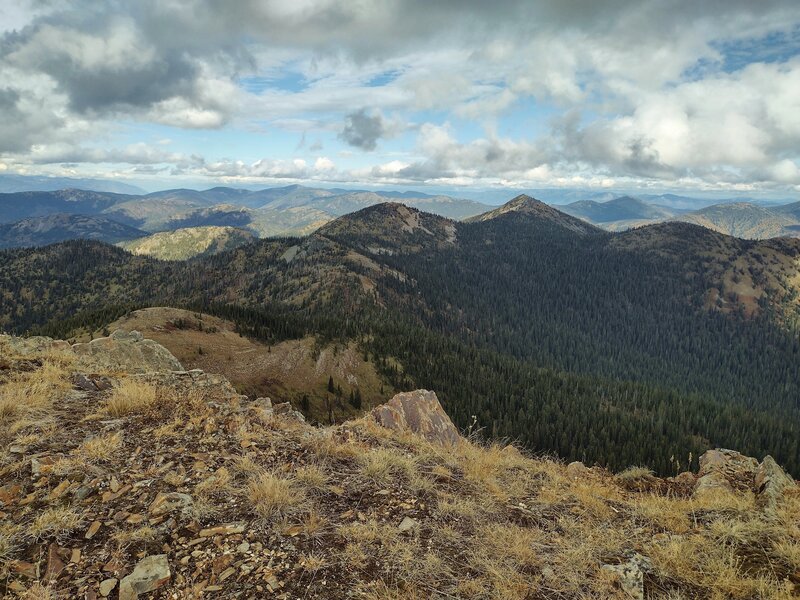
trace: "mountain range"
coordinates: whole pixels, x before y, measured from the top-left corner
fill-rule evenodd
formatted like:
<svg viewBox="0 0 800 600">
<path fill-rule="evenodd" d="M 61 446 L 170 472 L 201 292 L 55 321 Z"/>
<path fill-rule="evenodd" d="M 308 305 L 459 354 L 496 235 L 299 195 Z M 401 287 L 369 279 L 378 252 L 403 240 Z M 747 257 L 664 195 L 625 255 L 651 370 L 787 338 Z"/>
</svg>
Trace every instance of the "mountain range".
<svg viewBox="0 0 800 600">
<path fill-rule="evenodd" d="M 800 239 L 742 240 L 687 223 L 665 222 L 612 234 L 524 195 L 471 220 L 459 222 L 393 202 L 374 205 L 334 219 L 304 238 L 264 239 L 187 262 L 162 262 L 95 241 L 72 241 L 40 248 L 5 250 L 0 255 L 0 327 L 69 339 L 96 331 L 140 307 L 176 307 L 230 321 L 236 332 L 270 346 L 293 340 L 315 340 L 310 347 L 357 348 L 357 356 L 381 377 L 383 390 L 435 389 L 458 427 L 477 426 L 485 436 L 515 438 L 531 449 L 620 468 L 641 463 L 668 474 L 676 456 L 697 456 L 712 446 L 735 447 L 755 456 L 770 453 L 794 472 L 800 472 L 800 447 L 796 434 L 800 311 Z M 282 389 L 283 397 L 317 415 L 337 415 L 325 391 Z M 248 381 L 247 393 L 270 393 L 276 382 L 267 376 Z M 340 382 L 345 397 L 358 389 L 353 380 Z"/>
<path fill-rule="evenodd" d="M 625 196 L 602 202 L 587 200 L 575 202 L 559 207 L 560 210 L 611 231 L 618 231 L 649 224 L 666 221 L 679 221 L 697 224 L 725 234 L 747 239 L 766 239 L 776 237 L 800 237 L 800 202 L 778 205 L 764 205 L 745 202 L 731 202 L 707 206 L 694 210 L 687 210 L 650 202 L 629 196 Z"/>
<path fill-rule="evenodd" d="M 221 234 L 233 227 L 258 237 L 268 237 L 309 234 L 337 217 L 380 203 L 397 201 L 414 208 L 456 220 L 477 218 L 496 209 L 472 200 L 413 192 L 374 191 L 314 188 L 292 185 L 283 187 L 254 190 L 219 187 L 204 190 L 174 189 L 138 195 L 71 189 L 0 194 L 0 224 L 18 223 L 0 230 L 0 247 L 36 246 L 67 239 L 130 240 L 134 229 L 140 230 L 139 238 L 148 234 L 184 230 L 176 239 L 186 240 L 186 230 L 195 227 L 214 227 L 194 233 L 194 237 L 208 239 L 212 232 Z M 635 227 L 669 220 L 695 223 L 726 234 L 748 239 L 800 236 L 800 203 L 780 205 L 734 202 L 710 205 L 704 200 L 665 194 L 645 197 L 622 196 L 601 201 L 586 199 L 558 206 L 559 211 L 610 231 L 621 231 Z M 80 215 L 84 217 L 78 226 L 63 218 L 57 222 L 61 232 L 55 235 L 53 215 Z M 209 244 L 208 248 L 228 248 L 234 239 L 227 235 L 224 240 Z M 159 238 L 161 246 L 171 237 L 162 234 Z M 238 234 L 235 239 L 244 244 L 246 237 Z M 698 209 L 690 210 L 685 207 L 699 205 Z"/>
<path fill-rule="evenodd" d="M 369 206 L 392 200 L 401 200 L 404 204 L 451 218 L 460 219 L 485 212 L 489 207 L 474 201 L 443 196 L 434 196 L 412 192 L 377 192 L 337 189 L 319 189 L 293 185 L 256 191 L 219 187 L 200 191 L 188 189 L 167 190 L 141 195 L 122 194 L 73 189 L 0 194 L 0 224 L 26 220 L 25 229 L 36 229 L 35 219 L 46 219 L 53 214 L 67 214 L 102 217 L 123 225 L 151 233 L 204 226 L 244 228 L 259 237 L 290 235 L 305 235 L 338 216 Z M 49 238 L 25 236 L 15 239 L 11 228 L 1 242 L 6 247 L 47 244 Z M 104 239 L 101 231 L 89 235 L 85 229 L 76 229 L 73 238 Z"/>
</svg>

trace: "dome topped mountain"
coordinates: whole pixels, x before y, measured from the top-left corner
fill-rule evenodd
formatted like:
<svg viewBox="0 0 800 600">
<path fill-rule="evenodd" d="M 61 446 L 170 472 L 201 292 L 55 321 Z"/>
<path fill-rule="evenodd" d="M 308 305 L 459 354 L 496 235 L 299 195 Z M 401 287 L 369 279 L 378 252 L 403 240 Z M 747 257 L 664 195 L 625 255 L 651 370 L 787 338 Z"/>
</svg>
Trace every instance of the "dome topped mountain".
<svg viewBox="0 0 800 600">
<path fill-rule="evenodd" d="M 521 194 L 498 208 L 467 220 L 472 223 L 490 221 L 496 219 L 513 217 L 538 220 L 542 222 L 553 224 L 578 234 L 585 235 L 599 233 L 600 229 L 579 219 L 562 212 L 543 202 L 525 194 Z"/>
<path fill-rule="evenodd" d="M 454 244 L 457 238 L 455 221 L 415 209 L 399 203 L 390 202 L 372 206 L 336 219 L 326 224 L 317 231 L 317 236 L 343 241 L 378 254 L 383 253 L 387 254 L 419 251 L 423 249 Z"/>
</svg>

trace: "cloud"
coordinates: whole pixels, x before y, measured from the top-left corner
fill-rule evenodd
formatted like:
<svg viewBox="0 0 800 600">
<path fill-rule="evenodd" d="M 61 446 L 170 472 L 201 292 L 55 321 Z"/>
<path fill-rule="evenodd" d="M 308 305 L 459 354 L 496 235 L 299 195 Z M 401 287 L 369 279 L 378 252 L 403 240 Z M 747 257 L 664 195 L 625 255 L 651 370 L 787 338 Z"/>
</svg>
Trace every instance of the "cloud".
<svg viewBox="0 0 800 600">
<path fill-rule="evenodd" d="M 221 4 L 216 0 L 119 0 L 102 4 L 88 0 L 19 0 L 12 9 L 0 8 L 6 30 L 0 36 L 0 158 L 8 165 L 104 164 L 137 165 L 140 170 L 169 168 L 209 177 L 299 177 L 406 182 L 486 182 L 512 186 L 529 181 L 606 181 L 624 177 L 643 182 L 680 181 L 701 185 L 798 185 L 800 134 L 798 42 L 800 10 L 795 0 L 710 0 L 706 2 L 641 0 L 551 2 L 501 1 L 346 0 L 250 1 Z M 183 148 L 182 130 L 229 129 L 253 155 L 221 159 L 210 145 L 203 160 L 150 149 L 147 140 L 153 128 L 173 128 L 165 134 Z M 417 141 L 398 154 L 386 152 L 381 141 L 418 128 Z M 275 132 L 304 132 L 310 144 L 280 146 Z M 324 139 L 326 152 L 346 166 L 339 168 L 318 157 Z M 266 139 L 272 155 L 256 161 Z M 139 134 L 145 145 L 129 144 Z"/>
<path fill-rule="evenodd" d="M 351 146 L 371 151 L 376 149 L 377 142 L 386 132 L 383 116 L 378 112 L 368 114 L 366 109 L 362 109 L 346 115 L 344 127 L 340 135 L 341 139 Z"/>
</svg>

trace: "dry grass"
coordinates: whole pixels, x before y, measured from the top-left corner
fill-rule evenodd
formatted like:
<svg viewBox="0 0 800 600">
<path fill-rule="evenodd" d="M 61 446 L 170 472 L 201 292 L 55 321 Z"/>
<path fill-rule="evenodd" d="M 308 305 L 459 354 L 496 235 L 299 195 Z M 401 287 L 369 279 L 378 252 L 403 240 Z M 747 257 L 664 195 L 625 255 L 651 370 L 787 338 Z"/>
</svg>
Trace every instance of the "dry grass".
<svg viewBox="0 0 800 600">
<path fill-rule="evenodd" d="M 32 372 L 20 373 L 16 375 L 0 387 L 0 424 L 4 425 L 9 433 L 15 433 L 20 427 L 12 428 L 15 422 L 23 419 L 32 424 L 45 417 L 50 409 L 55 398 L 71 389 L 71 385 L 69 381 L 69 373 L 64 366 L 59 363 L 44 361 L 41 367 Z"/>
<path fill-rule="evenodd" d="M 33 584 L 19 595 L 20 600 L 55 600 L 60 597 L 56 589 L 50 585 L 43 585 L 37 582 Z"/>
<path fill-rule="evenodd" d="M 638 466 L 631 466 L 616 475 L 617 479 L 623 482 L 633 482 L 653 476 L 654 474 L 652 470 L 646 467 Z"/>
<path fill-rule="evenodd" d="M 264 472 L 249 481 L 246 491 L 246 495 L 253 512 L 261 518 L 272 520 L 293 516 L 305 511 L 308 504 L 305 494 L 295 479 L 285 477 L 273 472 Z"/>
<path fill-rule="evenodd" d="M 13 523 L 4 520 L 0 522 L 0 563 L 7 563 L 13 556 L 16 551 L 19 547 L 22 534 L 20 527 Z M 4 570 L 0 567 L 0 574 Z"/>
<path fill-rule="evenodd" d="M 136 529 L 119 531 L 113 534 L 112 538 L 117 544 L 119 548 L 124 549 L 134 545 L 147 544 L 156 540 L 158 535 L 156 530 L 148 526 L 143 526 Z"/>
<path fill-rule="evenodd" d="M 70 508 L 54 507 L 50 507 L 40 512 L 34 519 L 27 531 L 28 536 L 34 540 L 53 539 L 58 540 L 69 534 L 80 526 L 83 521 L 81 515 Z"/>
<path fill-rule="evenodd" d="M 242 476 L 248 479 L 257 475 L 263 471 L 263 468 L 249 457 L 247 456 L 242 456 L 236 458 L 233 462 L 231 468 L 236 476 Z"/>
<path fill-rule="evenodd" d="M 92 437 L 86 440 L 80 445 L 76 451 L 77 455 L 91 462 L 105 462 L 111 460 L 119 451 L 122 447 L 123 439 L 122 434 L 118 432 L 109 433 L 109 434 Z"/>
<path fill-rule="evenodd" d="M 299 483 L 303 485 L 310 492 L 318 493 L 326 489 L 329 479 L 328 475 L 323 468 L 315 464 L 309 464 L 303 466 L 296 470 L 295 477 Z"/>
<path fill-rule="evenodd" d="M 231 493 L 232 489 L 232 477 L 228 469 L 224 467 L 220 467 L 219 469 L 195 486 L 195 491 L 198 496 L 210 496 L 222 493 Z"/>
<path fill-rule="evenodd" d="M 567 473 L 565 465 L 550 459 L 530 459 L 511 447 L 470 442 L 442 449 L 408 433 L 393 433 L 365 419 L 334 428 L 284 427 L 283 420 L 264 423 L 204 390 L 189 393 L 141 384 L 127 378 L 107 399 L 116 416 L 146 413 L 150 422 L 122 421 L 117 432 L 107 433 L 98 419 L 72 418 L 75 435 L 65 432 L 64 406 L 58 396 L 69 386 L 68 374 L 55 359 L 37 372 L 17 374 L 11 389 L 18 400 L 26 389 L 50 389 L 50 395 L 34 394 L 30 404 L 6 413 L 0 431 L 26 450 L 25 461 L 16 453 L 0 451 L 3 484 L 24 483 L 10 504 L 1 507 L 16 523 L 0 521 L 0 577 L 7 577 L 14 559 L 36 562 L 52 540 L 67 548 L 83 544 L 84 564 L 104 565 L 111 559 L 132 564 L 140 556 L 160 548 L 165 540 L 161 525 L 141 523 L 104 526 L 93 540 L 83 542 L 84 525 L 95 518 L 105 521 L 155 489 L 191 493 L 194 507 L 180 515 L 181 526 L 241 522 L 258 535 L 265 534 L 300 576 L 284 590 L 293 597 L 303 585 L 317 594 L 351 592 L 354 597 L 381 599 L 421 599 L 624 598 L 613 573 L 602 566 L 624 563 L 633 551 L 649 558 L 653 567 L 646 580 L 645 598 L 672 600 L 741 600 L 796 597 L 793 578 L 800 569 L 800 490 L 789 493 L 770 511 L 759 510 L 754 494 L 716 489 L 696 498 L 672 495 L 684 493 L 637 466 L 615 476 L 598 468 L 581 474 Z M 59 481 L 107 481 L 111 471 L 124 483 L 149 482 L 120 499 L 102 503 L 100 497 L 77 504 L 70 494 L 48 498 Z M 39 486 L 30 475 L 30 450 L 62 458 L 52 465 L 43 464 Z M 398 527 L 405 515 L 418 521 L 419 527 L 401 533 Z M 186 578 L 198 565 L 179 565 L 176 559 L 174 574 Z M 25 505 L 17 501 L 34 492 L 35 501 Z M 251 573 L 227 581 L 235 587 Z M 191 467 L 200 459 L 211 471 Z M 71 567 L 79 577 L 83 566 Z M 146 502 L 136 512 L 146 514 Z M 51 593 L 47 587 L 31 593 Z M 9 437 L 10 423 L 18 430 Z M 44 435 L 57 441 L 49 446 Z"/>
<path fill-rule="evenodd" d="M 365 479 L 379 486 L 387 486 L 390 482 L 398 480 L 408 482 L 417 475 L 417 464 L 413 456 L 406 455 L 391 448 L 378 447 L 359 455 L 359 461 L 361 469 L 361 473 Z"/>
<path fill-rule="evenodd" d="M 634 512 L 650 522 L 657 528 L 665 532 L 671 532 L 681 534 L 686 533 L 692 525 L 692 512 L 693 508 L 690 502 L 686 500 L 655 495 L 651 494 L 635 500 Z"/>
<path fill-rule="evenodd" d="M 124 379 L 113 390 L 105 406 L 105 412 L 112 417 L 123 417 L 128 415 L 145 413 L 154 407 L 157 401 L 156 387 L 134 379 Z"/>
</svg>

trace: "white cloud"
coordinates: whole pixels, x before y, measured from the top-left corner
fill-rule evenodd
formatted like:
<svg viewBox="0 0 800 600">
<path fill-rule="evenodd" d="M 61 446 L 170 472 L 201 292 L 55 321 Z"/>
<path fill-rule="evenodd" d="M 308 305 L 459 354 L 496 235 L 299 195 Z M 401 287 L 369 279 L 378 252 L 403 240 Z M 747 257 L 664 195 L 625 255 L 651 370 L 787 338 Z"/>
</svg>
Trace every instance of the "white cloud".
<svg viewBox="0 0 800 600">
<path fill-rule="evenodd" d="M 427 2 L 420 0 L 314 0 L 227 3 L 223 8 L 214 0 L 125 0 L 101 5 L 87 0 L 21 2 L 12 10 L 0 6 L 0 17 L 20 30 L 0 36 L 0 155 L 9 168 L 60 163 L 108 163 L 177 170 L 209 177 L 318 178 L 408 182 L 487 182 L 499 185 L 568 182 L 601 185 L 627 178 L 641 182 L 668 181 L 697 186 L 797 186 L 800 155 L 800 67 L 796 32 L 800 26 L 800 8 L 794 0 L 675 2 L 628 0 L 551 3 L 511 0 L 491 3 Z M 327 152 L 349 164 L 341 170 L 325 157 L 288 158 L 298 153 L 294 145 L 256 162 L 245 155 L 218 161 L 212 147 L 201 149 L 209 157 L 199 159 L 119 142 L 138 122 L 170 127 L 169 138 L 179 140 L 181 129 L 232 128 L 238 136 L 268 135 L 277 128 L 302 132 L 325 141 Z M 750 64 L 725 65 L 730 47 L 768 35 L 772 46 L 785 33 L 790 39 L 785 54 L 767 63 L 753 53 Z M 386 140 L 405 140 L 415 121 L 430 121 L 419 128 L 416 145 L 389 156 Z M 554 115 L 552 129 L 507 116 L 533 105 L 532 120 Z M 335 135 L 358 150 L 352 155 L 336 146 Z M 261 77 L 264 85 L 243 86 L 249 77 Z M 364 159 L 361 150 L 375 152 L 374 158 Z M 477 134 L 474 122 L 488 130 Z"/>
</svg>

